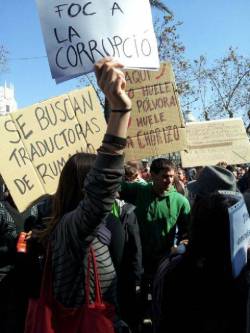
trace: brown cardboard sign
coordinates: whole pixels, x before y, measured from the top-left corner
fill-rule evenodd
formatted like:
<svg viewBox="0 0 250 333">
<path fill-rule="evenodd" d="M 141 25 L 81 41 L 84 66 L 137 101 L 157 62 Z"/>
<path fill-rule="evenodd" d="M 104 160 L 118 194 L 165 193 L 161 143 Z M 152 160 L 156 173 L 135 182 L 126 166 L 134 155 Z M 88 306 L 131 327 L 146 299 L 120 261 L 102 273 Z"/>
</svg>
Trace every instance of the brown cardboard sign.
<svg viewBox="0 0 250 333">
<path fill-rule="evenodd" d="M 94 90 L 91 86 L 87 88 L 71 92 L 67 94 L 38 103 L 5 116 L 0 117 L 0 124 L 1 136 L 0 147 L 1 153 L 0 172 L 19 210 L 24 211 L 33 201 L 46 194 L 51 194 L 55 193 L 62 168 L 70 156 L 81 151 L 94 153 L 100 145 L 106 126 L 99 102 Z"/>
<path fill-rule="evenodd" d="M 131 119 L 128 131 L 128 142 L 126 150 L 126 160 L 138 159 L 165 154 L 182 150 L 186 148 L 186 138 L 184 122 L 180 108 L 174 80 L 174 75 L 172 69 L 171 64 L 167 63 L 162 63 L 159 72 L 130 70 L 125 73 L 127 84 L 127 91 L 129 96 L 132 100 L 132 108 Z"/>
<path fill-rule="evenodd" d="M 183 167 L 190 167 L 210 165 L 215 165 L 220 162 L 224 161 L 228 164 L 237 164 L 250 162 L 250 147 L 249 140 L 247 136 L 243 121 L 239 118 L 228 119 L 189 123 L 186 124 L 188 148 L 180 153 Z"/>
</svg>

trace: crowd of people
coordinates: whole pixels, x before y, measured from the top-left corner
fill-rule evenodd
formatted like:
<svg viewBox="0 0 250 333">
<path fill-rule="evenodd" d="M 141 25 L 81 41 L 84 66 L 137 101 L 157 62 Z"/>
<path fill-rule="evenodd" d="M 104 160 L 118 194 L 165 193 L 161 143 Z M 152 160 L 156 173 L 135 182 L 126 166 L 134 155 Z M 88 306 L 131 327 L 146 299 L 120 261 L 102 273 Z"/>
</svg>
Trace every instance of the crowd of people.
<svg viewBox="0 0 250 333">
<path fill-rule="evenodd" d="M 0 333 L 19 333 L 51 332 L 60 333 L 95 332 L 138 333 L 148 332 L 161 333 L 180 333 L 185 330 L 195 333 L 250 333 L 249 268 L 247 264 L 237 278 L 233 278 L 230 254 L 229 208 L 237 202 L 234 194 L 242 192 L 247 206 L 250 210 L 250 171 L 246 165 L 230 166 L 222 161 L 218 165 L 184 169 L 166 158 L 154 158 L 151 163 L 145 159 L 124 162 L 124 151 L 131 108 L 131 101 L 125 91 L 126 83 L 121 65 L 108 57 L 96 63 L 95 70 L 98 84 L 104 93 L 111 109 L 106 134 L 96 155 L 81 153 L 73 155 L 66 163 L 62 171 L 56 193 L 43 199 L 23 213 L 19 213 L 6 186 L 2 180 L 0 208 Z M 96 304 L 99 293 L 101 295 L 104 320 L 98 327 L 98 320 L 86 325 L 87 316 L 86 305 Z M 46 322 L 34 320 L 34 308 L 39 300 L 40 309 L 48 306 L 52 315 L 50 332 L 45 326 Z M 24 234 L 24 248 L 19 245 Z"/>
</svg>

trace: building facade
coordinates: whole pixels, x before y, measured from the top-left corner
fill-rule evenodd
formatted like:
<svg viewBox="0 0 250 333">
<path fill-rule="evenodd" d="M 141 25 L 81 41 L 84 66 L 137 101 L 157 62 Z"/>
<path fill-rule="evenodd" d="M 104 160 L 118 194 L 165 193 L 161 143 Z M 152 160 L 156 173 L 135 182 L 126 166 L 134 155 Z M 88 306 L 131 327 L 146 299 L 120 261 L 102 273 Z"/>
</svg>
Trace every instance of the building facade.
<svg viewBox="0 0 250 333">
<path fill-rule="evenodd" d="M 0 115 L 5 115 L 16 110 L 17 110 L 17 103 L 14 96 L 14 88 L 11 84 L 9 87 L 5 84 L 4 86 L 0 86 Z"/>
</svg>

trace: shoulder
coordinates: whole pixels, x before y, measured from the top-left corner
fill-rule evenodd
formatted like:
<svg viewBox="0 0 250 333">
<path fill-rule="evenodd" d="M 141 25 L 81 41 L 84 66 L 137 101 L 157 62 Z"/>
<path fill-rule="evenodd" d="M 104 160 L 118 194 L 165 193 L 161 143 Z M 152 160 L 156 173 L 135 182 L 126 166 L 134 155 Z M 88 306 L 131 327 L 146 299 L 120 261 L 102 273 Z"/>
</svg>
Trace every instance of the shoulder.
<svg viewBox="0 0 250 333">
<path fill-rule="evenodd" d="M 138 184 L 138 188 L 142 191 L 151 191 L 153 186 L 153 183 L 149 182 L 144 182 L 146 183 L 136 183 Z"/>
<path fill-rule="evenodd" d="M 130 203 L 128 203 L 126 202 L 121 208 L 121 215 L 125 214 L 129 214 L 133 213 L 136 208 L 136 206 Z"/>
<path fill-rule="evenodd" d="M 6 212 L 6 209 L 3 203 L 3 202 L 0 201 L 0 214 L 2 214 Z"/>
<path fill-rule="evenodd" d="M 14 222 L 9 212 L 8 211 L 7 207 L 5 206 L 4 202 L 0 202 L 0 216 L 2 220 L 4 217 L 4 221 L 7 222 Z"/>
<path fill-rule="evenodd" d="M 37 209 L 39 217 L 43 218 L 44 217 L 49 217 L 51 215 L 52 207 L 52 196 L 49 196 L 39 202 L 37 205 Z"/>
<path fill-rule="evenodd" d="M 178 202 L 185 206 L 190 206 L 189 201 L 185 196 L 175 190 L 173 192 L 172 190 L 169 194 L 169 196 L 171 196 L 175 198 L 177 202 Z"/>
<path fill-rule="evenodd" d="M 30 210 L 30 215 L 36 217 L 38 216 L 38 209 L 37 205 L 35 205 L 31 207 Z"/>
<path fill-rule="evenodd" d="M 127 182 L 123 182 L 122 185 L 122 190 L 125 190 L 141 192 L 145 191 L 145 192 L 152 188 L 152 184 L 150 183 L 144 182 L 146 183 L 140 182 L 133 182 L 131 183 Z"/>
</svg>

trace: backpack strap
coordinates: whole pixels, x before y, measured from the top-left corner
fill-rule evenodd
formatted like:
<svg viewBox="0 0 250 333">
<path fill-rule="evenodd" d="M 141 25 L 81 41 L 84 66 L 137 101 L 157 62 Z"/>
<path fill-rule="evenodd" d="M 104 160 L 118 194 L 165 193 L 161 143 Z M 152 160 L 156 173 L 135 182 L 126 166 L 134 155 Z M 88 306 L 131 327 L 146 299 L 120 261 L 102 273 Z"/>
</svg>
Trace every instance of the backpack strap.
<svg viewBox="0 0 250 333">
<path fill-rule="evenodd" d="M 133 204 L 129 203 L 126 203 L 122 206 L 121 211 L 120 217 L 122 224 L 124 219 L 124 218 L 127 213 L 128 215 L 132 213 L 135 209 L 136 208 Z"/>
<path fill-rule="evenodd" d="M 112 235 L 110 230 L 106 227 L 104 223 L 102 223 L 99 227 L 97 232 L 97 236 L 101 243 L 105 245 L 109 246 L 111 242 L 111 239 Z"/>
<path fill-rule="evenodd" d="M 161 308 L 163 296 L 164 283 L 166 275 L 172 271 L 182 260 L 184 256 L 180 254 L 175 256 L 170 257 L 170 256 L 163 258 L 159 265 L 153 280 L 152 308 L 153 320 L 154 332 L 158 332 L 158 325 L 160 321 L 161 313 Z"/>
<path fill-rule="evenodd" d="M 95 304 L 99 309 L 104 308 L 103 300 L 102 299 L 102 295 L 99 277 L 98 269 L 94 250 L 92 246 L 90 246 L 89 250 L 88 259 L 87 270 L 85 282 L 85 301 L 88 306 L 90 306 L 90 280 L 91 261 L 92 263 L 93 271 L 94 275 L 94 279 L 95 297 Z"/>
</svg>

